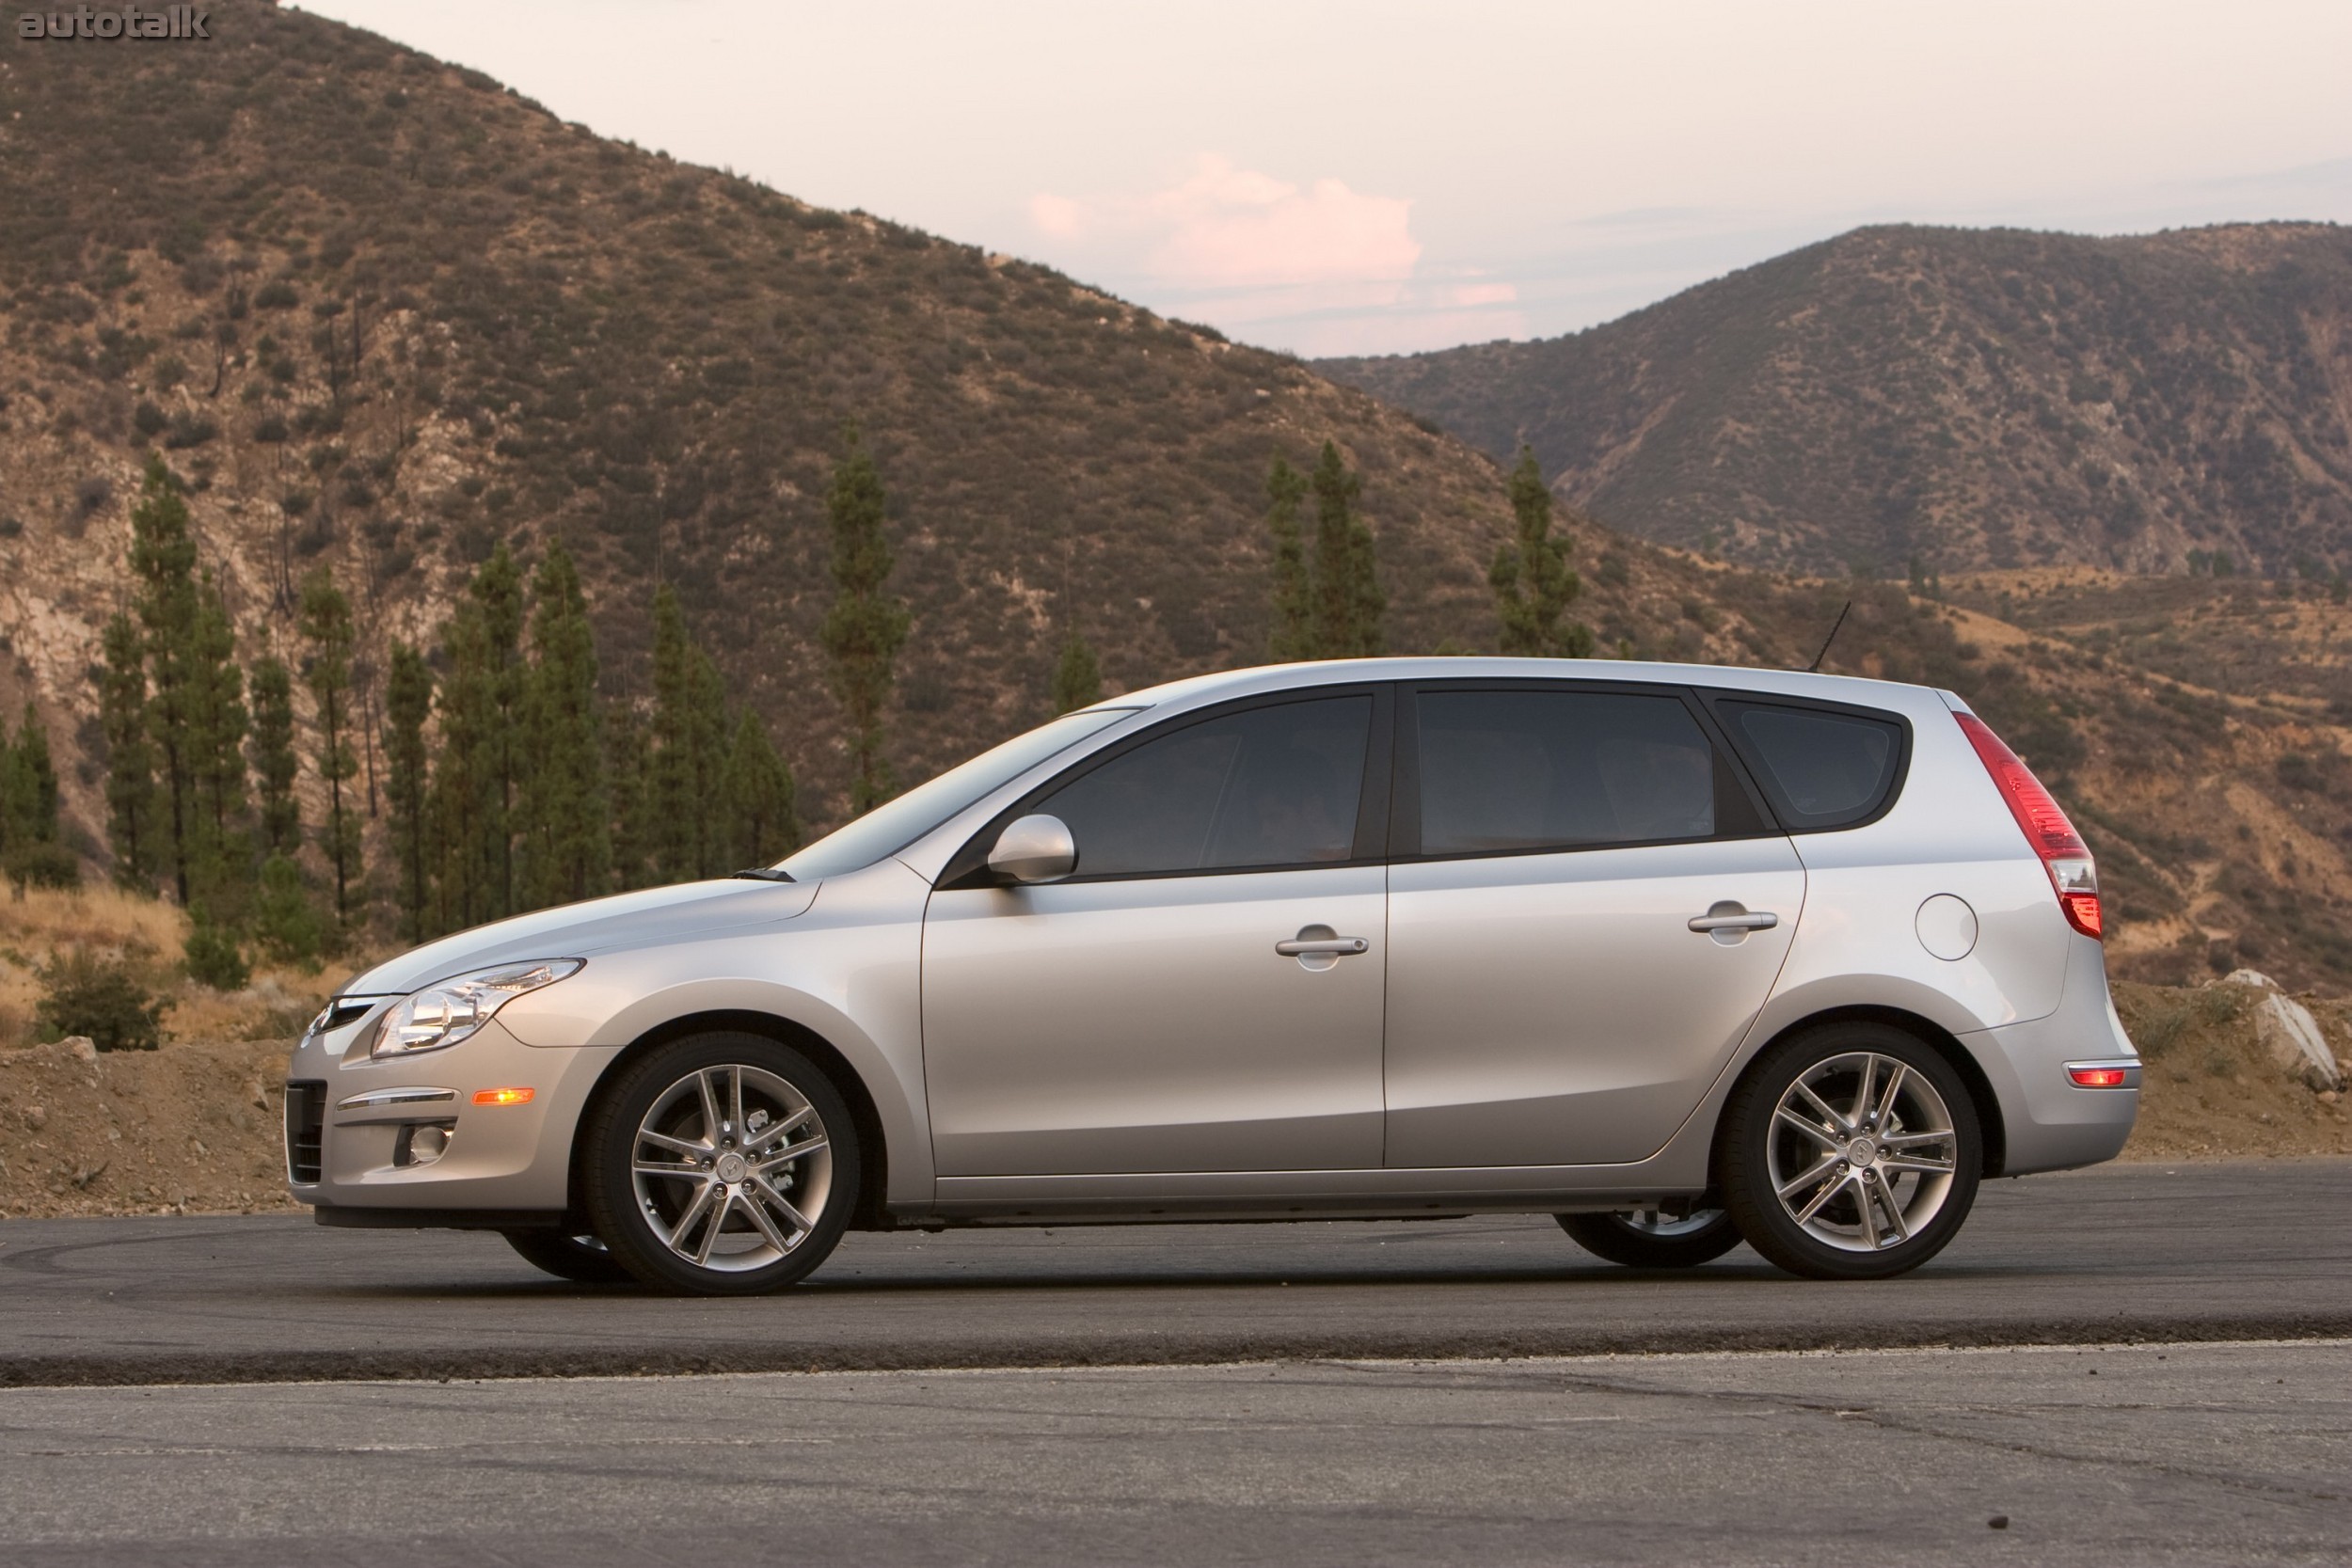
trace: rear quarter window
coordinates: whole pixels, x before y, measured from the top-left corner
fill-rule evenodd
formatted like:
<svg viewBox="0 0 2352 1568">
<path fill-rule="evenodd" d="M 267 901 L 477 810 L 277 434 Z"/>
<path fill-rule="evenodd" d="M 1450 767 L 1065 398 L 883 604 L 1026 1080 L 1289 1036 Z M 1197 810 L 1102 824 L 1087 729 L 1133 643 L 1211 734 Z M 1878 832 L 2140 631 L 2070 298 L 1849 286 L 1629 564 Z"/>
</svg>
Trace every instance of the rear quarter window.
<svg viewBox="0 0 2352 1568">
<path fill-rule="evenodd" d="M 1792 832 L 1820 832 L 1861 825 L 1883 814 L 1899 788 L 1907 755 L 1908 728 L 1892 715 L 1754 701 L 1719 699 L 1714 707 L 1785 828 Z"/>
</svg>

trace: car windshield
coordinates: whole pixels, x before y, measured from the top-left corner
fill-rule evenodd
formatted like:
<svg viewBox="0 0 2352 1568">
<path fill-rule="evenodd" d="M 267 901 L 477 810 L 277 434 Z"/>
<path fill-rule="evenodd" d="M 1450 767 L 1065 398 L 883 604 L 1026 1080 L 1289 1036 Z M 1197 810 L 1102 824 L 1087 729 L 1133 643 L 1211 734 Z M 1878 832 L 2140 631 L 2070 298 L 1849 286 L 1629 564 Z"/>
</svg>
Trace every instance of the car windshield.
<svg viewBox="0 0 2352 1568">
<path fill-rule="evenodd" d="M 882 804 L 786 859 L 777 867 L 799 881 L 812 881 L 859 869 L 898 851 L 1020 774 L 1134 712 L 1136 708 L 1095 708 L 1068 714 L 1007 741 Z"/>
</svg>

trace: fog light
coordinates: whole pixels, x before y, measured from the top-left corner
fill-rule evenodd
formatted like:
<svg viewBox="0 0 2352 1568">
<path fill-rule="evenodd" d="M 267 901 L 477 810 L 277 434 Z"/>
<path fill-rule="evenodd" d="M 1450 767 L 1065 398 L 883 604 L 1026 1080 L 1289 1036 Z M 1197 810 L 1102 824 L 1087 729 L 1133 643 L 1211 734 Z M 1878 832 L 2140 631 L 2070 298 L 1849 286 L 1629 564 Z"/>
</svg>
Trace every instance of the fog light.
<svg viewBox="0 0 2352 1568">
<path fill-rule="evenodd" d="M 533 1099 L 534 1090 L 528 1086 L 509 1086 L 477 1090 L 472 1097 L 472 1103 L 484 1106 L 526 1104 Z"/>
<path fill-rule="evenodd" d="M 2068 1069 L 2069 1078 L 2075 1086 L 2090 1088 L 2111 1088 L 2124 1086 L 2127 1075 L 2126 1069 L 2120 1067 L 2073 1067 Z"/>
<path fill-rule="evenodd" d="M 434 1164 L 446 1153 L 451 1142 L 452 1130 L 446 1123 L 409 1124 L 403 1128 L 395 1152 L 394 1163 L 396 1166 L 414 1166 Z"/>
</svg>

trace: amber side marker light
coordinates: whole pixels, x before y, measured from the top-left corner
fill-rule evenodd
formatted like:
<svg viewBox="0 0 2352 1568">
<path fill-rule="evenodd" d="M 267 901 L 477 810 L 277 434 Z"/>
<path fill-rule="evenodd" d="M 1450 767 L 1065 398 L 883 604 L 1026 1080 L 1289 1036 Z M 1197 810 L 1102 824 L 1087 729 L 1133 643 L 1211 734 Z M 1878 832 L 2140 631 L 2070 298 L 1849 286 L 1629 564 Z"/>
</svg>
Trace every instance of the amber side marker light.
<svg viewBox="0 0 2352 1568">
<path fill-rule="evenodd" d="M 517 1105 L 531 1102 L 535 1090 L 527 1086 L 512 1086 L 477 1090 L 472 1097 L 472 1102 L 477 1105 Z"/>
<path fill-rule="evenodd" d="M 2069 1077 L 2074 1085 L 2090 1088 L 2110 1088 L 2124 1086 L 2126 1080 L 2126 1071 L 2123 1068 L 2105 1067 L 2080 1067 L 2068 1069 Z"/>
</svg>

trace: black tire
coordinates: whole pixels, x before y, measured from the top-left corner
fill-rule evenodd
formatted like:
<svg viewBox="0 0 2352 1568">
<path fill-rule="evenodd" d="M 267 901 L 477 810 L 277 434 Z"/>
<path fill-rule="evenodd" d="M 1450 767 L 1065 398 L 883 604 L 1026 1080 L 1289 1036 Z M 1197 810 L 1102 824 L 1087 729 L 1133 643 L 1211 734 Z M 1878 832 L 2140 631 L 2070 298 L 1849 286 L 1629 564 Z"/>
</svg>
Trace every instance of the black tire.
<svg viewBox="0 0 2352 1568">
<path fill-rule="evenodd" d="M 844 1098 L 823 1070 L 801 1052 L 763 1036 L 719 1031 L 669 1041 L 627 1064 L 599 1096 L 582 1123 L 580 1185 L 592 1227 L 633 1276 L 650 1287 L 679 1294 L 748 1295 L 781 1290 L 815 1270 L 836 1244 L 858 1203 L 861 1165 L 857 1132 Z M 763 1202 L 758 1212 L 791 1243 L 780 1252 L 755 1229 L 751 1201 L 755 1180 L 746 1175 L 733 1186 L 714 1185 L 726 1154 L 749 1152 L 714 1138 L 710 1179 L 687 1173 L 691 1158 L 678 1155 L 678 1174 L 647 1180 L 644 1196 L 634 1170 L 643 1124 L 659 1104 L 675 1104 L 692 1143 L 703 1142 L 703 1117 L 685 1090 L 696 1074 L 734 1072 L 747 1107 L 757 1101 L 743 1129 L 756 1139 L 758 1127 L 800 1119 L 801 1111 L 787 1111 L 795 1096 L 815 1119 L 809 1132 L 822 1143 L 779 1173 L 784 1197 L 807 1225 L 795 1235 L 777 1209 Z M 715 1245 L 703 1248 L 715 1261 L 702 1263 L 674 1248 L 661 1224 L 686 1219 L 694 1193 L 724 1192 L 718 1240 L 736 1247 L 732 1259 Z M 691 1223 L 678 1227 L 689 1252 L 704 1231 Z M 810 1148 L 794 1132 L 778 1147 Z"/>
<path fill-rule="evenodd" d="M 1719 1128 L 1715 1161 L 1726 1209 L 1747 1242 L 1769 1261 L 1800 1276 L 1823 1279 L 1878 1279 L 1907 1273 L 1937 1255 L 1956 1234 L 1973 1204 L 1982 1169 L 1982 1136 L 1974 1101 L 1943 1053 L 1909 1033 L 1879 1022 L 1854 1022 L 1823 1026 L 1780 1043 L 1760 1056 L 1735 1089 Z M 1840 1119 L 1834 1123 L 1806 1111 L 1824 1132 L 1807 1135 L 1775 1115 L 1801 1078 Z M 1875 1099 L 1894 1072 L 1865 1080 L 1860 1066 L 1866 1059 L 1904 1069 L 1892 1114 L 1867 1111 L 1858 1092 L 1867 1083 Z M 1798 1221 L 1804 1206 L 1825 1200 L 1812 1223 L 1824 1231 L 1854 1231 L 1836 1243 Z M 1945 1161 L 1939 1173 L 1878 1164 L 1881 1160 Z M 1785 1204 L 1776 1189 L 1822 1171 Z M 1905 1146 L 1899 1153 L 1876 1146 L 1890 1131 Z M 1883 1184 L 1883 1201 L 1869 1201 L 1870 1182 Z M 1885 1240 L 1886 1231 L 1900 1227 L 1900 1240 Z"/>
<path fill-rule="evenodd" d="M 1711 1261 L 1740 1243 L 1742 1238 L 1736 1223 L 1724 1210 L 1695 1210 L 1689 1218 L 1702 1222 L 1689 1228 L 1675 1227 L 1662 1234 L 1637 1222 L 1627 1213 L 1565 1213 L 1555 1216 L 1564 1230 L 1584 1249 L 1607 1260 L 1633 1268 L 1656 1269 L 1691 1268 Z"/>
<path fill-rule="evenodd" d="M 604 1284 L 634 1283 L 635 1277 L 594 1235 L 573 1235 L 559 1229 L 536 1228 L 503 1231 L 504 1239 L 522 1259 L 548 1275 L 580 1284 Z"/>
</svg>

